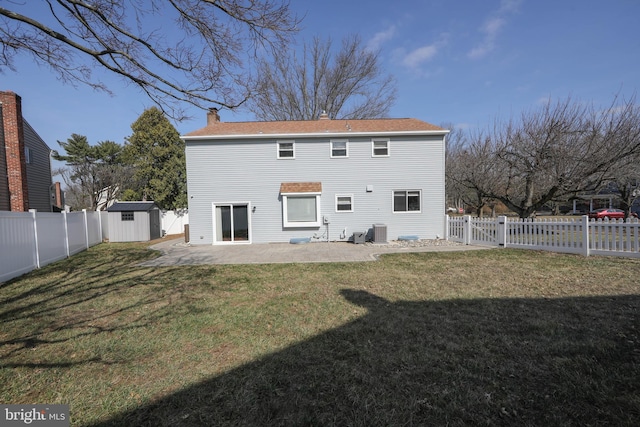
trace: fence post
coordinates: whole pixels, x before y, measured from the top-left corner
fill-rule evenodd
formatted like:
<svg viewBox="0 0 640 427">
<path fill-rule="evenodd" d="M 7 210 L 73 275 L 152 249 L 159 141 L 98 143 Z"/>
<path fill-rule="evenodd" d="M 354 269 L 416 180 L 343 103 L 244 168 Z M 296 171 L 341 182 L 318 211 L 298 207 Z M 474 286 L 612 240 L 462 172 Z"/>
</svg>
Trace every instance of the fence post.
<svg viewBox="0 0 640 427">
<path fill-rule="evenodd" d="M 40 268 L 39 250 L 39 246 L 37 228 L 37 223 L 36 212 L 38 212 L 34 209 L 29 209 L 30 214 L 31 213 L 33 221 L 34 242 L 35 260 L 36 268 Z"/>
<path fill-rule="evenodd" d="M 446 241 L 448 241 L 450 236 L 450 230 L 449 232 L 450 223 L 450 219 L 448 214 L 445 214 L 445 235 L 444 237 Z"/>
<path fill-rule="evenodd" d="M 97 214 L 99 223 L 99 232 L 100 242 L 103 242 L 102 216 L 102 211 L 96 210 Z"/>
<path fill-rule="evenodd" d="M 469 245 L 471 244 L 472 238 L 471 233 L 472 235 L 472 229 L 471 216 L 469 215 L 465 215 L 464 218 L 463 235 L 464 244 Z"/>
<path fill-rule="evenodd" d="M 89 231 L 88 226 L 87 209 L 82 209 L 83 215 L 84 224 L 85 238 L 85 249 L 89 249 Z"/>
<path fill-rule="evenodd" d="M 70 257 L 69 233 L 68 228 L 67 213 L 68 212 L 64 211 L 62 212 L 63 216 L 65 235 L 65 250 L 67 258 Z"/>
<path fill-rule="evenodd" d="M 590 227 L 589 218 L 587 215 L 582 215 L 582 252 L 584 256 L 590 256 L 590 243 L 589 238 L 590 234 L 589 225 Z"/>
<path fill-rule="evenodd" d="M 507 245 L 507 229 L 508 227 L 507 222 L 508 220 L 506 216 L 499 216 L 497 223 L 497 243 L 499 247 L 505 248 Z"/>
</svg>

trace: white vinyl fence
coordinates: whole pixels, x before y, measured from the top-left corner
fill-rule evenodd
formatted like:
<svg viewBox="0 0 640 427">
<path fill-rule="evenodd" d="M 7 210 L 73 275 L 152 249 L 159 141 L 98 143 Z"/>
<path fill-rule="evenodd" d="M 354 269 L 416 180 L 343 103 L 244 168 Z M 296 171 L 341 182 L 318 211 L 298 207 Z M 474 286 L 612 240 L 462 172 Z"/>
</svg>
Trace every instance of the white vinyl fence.
<svg viewBox="0 0 640 427">
<path fill-rule="evenodd" d="M 33 211 L 27 212 L 10 212 L 0 211 L 0 282 L 3 282 L 54 262 L 68 257 L 102 242 L 102 224 L 106 221 L 106 217 L 102 218 L 101 212 L 87 211 L 67 213 L 46 213 Z"/>
<path fill-rule="evenodd" d="M 447 216 L 447 239 L 467 244 L 542 250 L 588 255 L 607 255 L 633 257 L 640 257 L 640 223 L 638 219 L 618 220 L 590 220 L 586 215 L 579 218 L 545 219 L 515 219 L 502 216 L 497 218 L 453 217 Z"/>
<path fill-rule="evenodd" d="M 162 235 L 172 235 L 185 233 L 184 232 L 185 225 L 189 224 L 189 218 L 187 209 L 178 209 L 180 210 L 162 211 L 161 214 L 161 221 Z"/>
</svg>

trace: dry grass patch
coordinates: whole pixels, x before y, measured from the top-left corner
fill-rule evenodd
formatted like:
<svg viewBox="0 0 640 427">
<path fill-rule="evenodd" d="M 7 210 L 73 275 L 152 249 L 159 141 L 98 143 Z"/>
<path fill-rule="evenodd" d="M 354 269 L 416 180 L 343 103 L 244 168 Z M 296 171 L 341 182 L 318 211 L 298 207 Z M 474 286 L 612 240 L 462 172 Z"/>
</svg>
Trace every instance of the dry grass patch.
<svg viewBox="0 0 640 427">
<path fill-rule="evenodd" d="M 575 256 L 511 250 L 386 255 L 378 262 L 361 263 L 164 267 L 136 267 L 137 263 L 156 255 L 139 244 L 105 244 L 0 286 L 0 364 L 1 401 L 15 403 L 70 403 L 73 425 L 481 425 L 634 425 L 640 420 L 640 295 L 639 260 Z"/>
</svg>

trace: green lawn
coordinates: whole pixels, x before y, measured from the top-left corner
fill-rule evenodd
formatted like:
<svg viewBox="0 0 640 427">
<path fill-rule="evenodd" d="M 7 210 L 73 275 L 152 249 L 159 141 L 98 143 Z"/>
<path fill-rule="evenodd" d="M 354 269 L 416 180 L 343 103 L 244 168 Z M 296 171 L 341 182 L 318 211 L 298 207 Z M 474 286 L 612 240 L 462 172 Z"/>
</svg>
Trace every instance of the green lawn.
<svg viewBox="0 0 640 427">
<path fill-rule="evenodd" d="M 62 403 L 71 405 L 72 426 L 276 425 L 351 426 L 428 425 L 639 425 L 640 416 L 640 260 L 562 255 L 545 252 L 508 250 L 384 255 L 379 262 L 355 263 L 140 268 L 136 264 L 157 255 L 140 244 L 101 244 L 83 253 L 4 284 L 0 284 L 0 401 L 4 403 Z"/>
</svg>

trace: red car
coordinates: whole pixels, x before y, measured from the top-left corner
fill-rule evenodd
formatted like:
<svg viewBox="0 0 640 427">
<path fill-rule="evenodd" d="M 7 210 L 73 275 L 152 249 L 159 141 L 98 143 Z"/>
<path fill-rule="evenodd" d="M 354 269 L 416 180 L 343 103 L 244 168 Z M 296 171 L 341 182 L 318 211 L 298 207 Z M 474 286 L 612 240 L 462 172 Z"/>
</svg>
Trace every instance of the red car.
<svg viewBox="0 0 640 427">
<path fill-rule="evenodd" d="M 625 212 L 620 209 L 608 209 L 602 208 L 604 209 L 599 209 L 589 212 L 589 218 L 600 219 L 606 218 L 613 219 L 621 219 L 625 217 Z M 637 216 L 634 212 L 630 215 L 637 218 Z"/>
</svg>

